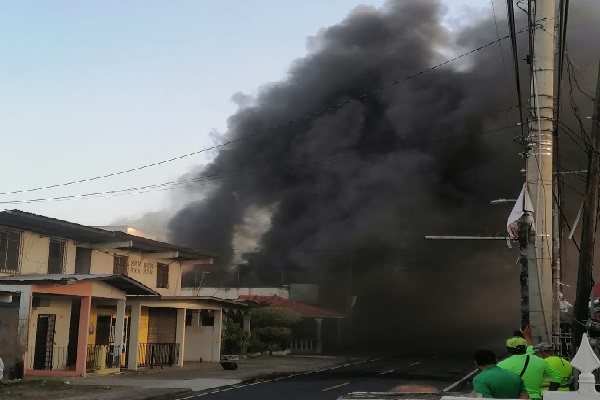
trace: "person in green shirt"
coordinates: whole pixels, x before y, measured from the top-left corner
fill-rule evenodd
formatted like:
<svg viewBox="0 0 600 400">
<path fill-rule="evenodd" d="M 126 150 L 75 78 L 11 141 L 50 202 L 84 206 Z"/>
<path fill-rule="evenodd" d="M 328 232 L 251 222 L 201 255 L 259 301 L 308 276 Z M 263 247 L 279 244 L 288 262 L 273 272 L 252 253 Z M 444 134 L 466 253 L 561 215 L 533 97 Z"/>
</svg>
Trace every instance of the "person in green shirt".
<svg viewBox="0 0 600 400">
<path fill-rule="evenodd" d="M 510 371 L 522 377 L 530 399 L 542 399 L 541 388 L 543 379 L 547 378 L 549 382 L 548 391 L 557 391 L 562 380 L 561 374 L 552 367 L 544 360 L 536 355 L 526 354 L 528 346 L 526 340 L 522 337 L 513 337 L 507 340 L 506 345 L 507 350 L 511 356 L 504 360 L 498 363 L 499 367 Z"/>
<path fill-rule="evenodd" d="M 522 378 L 511 372 L 501 368 L 496 365 L 497 362 L 495 354 L 489 350 L 483 349 L 477 351 L 474 355 L 474 361 L 477 367 L 481 372 L 473 378 L 473 388 L 475 393 L 479 393 L 485 398 L 508 399 L 528 399 L 529 397 Z"/>
</svg>

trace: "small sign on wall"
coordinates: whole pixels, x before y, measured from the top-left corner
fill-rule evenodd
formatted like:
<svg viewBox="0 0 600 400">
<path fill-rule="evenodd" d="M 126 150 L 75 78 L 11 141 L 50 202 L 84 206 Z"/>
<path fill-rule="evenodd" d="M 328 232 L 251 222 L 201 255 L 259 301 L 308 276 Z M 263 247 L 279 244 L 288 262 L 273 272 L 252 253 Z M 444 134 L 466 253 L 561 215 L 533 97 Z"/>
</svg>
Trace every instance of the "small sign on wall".
<svg viewBox="0 0 600 400">
<path fill-rule="evenodd" d="M 156 266 L 156 262 L 145 260 L 129 260 L 128 271 L 130 275 L 134 274 L 141 275 L 154 275 L 154 270 Z"/>
</svg>

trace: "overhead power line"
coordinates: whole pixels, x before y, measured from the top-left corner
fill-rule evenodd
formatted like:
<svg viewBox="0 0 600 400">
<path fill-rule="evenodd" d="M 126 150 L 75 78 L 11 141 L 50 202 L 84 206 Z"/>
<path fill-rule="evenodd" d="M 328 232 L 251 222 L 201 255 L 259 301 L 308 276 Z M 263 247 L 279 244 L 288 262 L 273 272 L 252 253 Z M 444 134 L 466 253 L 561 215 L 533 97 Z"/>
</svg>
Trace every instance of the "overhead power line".
<svg viewBox="0 0 600 400">
<path fill-rule="evenodd" d="M 246 140 L 293 125 L 302 121 L 310 120 L 327 113 L 344 107 L 351 103 L 378 93 L 437 69 L 463 58 L 485 49 L 511 37 L 511 35 L 507 35 L 431 67 L 393 82 L 326 108 L 320 110 L 275 126 L 258 131 L 251 134 L 228 140 L 222 143 L 167 159 L 123 170 L 87 178 L 60 183 L 26 189 L 0 192 L 0 195 L 10 195 L 26 193 L 74 185 L 119 176 L 146 169 L 166 164 L 220 148 Z M 516 33 L 525 32 L 527 28 L 524 28 Z"/>
<path fill-rule="evenodd" d="M 513 0 L 507 0 L 507 10 L 509 30 L 509 36 L 511 41 L 511 45 L 513 60 L 513 65 L 515 76 L 516 89 L 518 101 L 520 125 L 521 129 L 521 141 L 524 147 L 526 145 L 525 124 L 523 113 L 523 109 L 520 78 L 518 52 L 517 48 L 515 20 Z"/>
<path fill-rule="evenodd" d="M 402 149 L 385 153 L 375 152 L 365 153 L 339 154 L 335 157 L 320 160 L 304 162 L 283 166 L 275 166 L 271 165 L 261 168 L 254 168 L 227 172 L 193 178 L 134 187 L 104 191 L 85 193 L 81 194 L 19 200 L 7 201 L 0 202 L 0 205 L 12 205 L 63 201 L 113 197 L 124 195 L 163 191 L 192 186 L 200 184 L 211 184 L 225 179 L 247 174 L 264 172 L 265 170 L 286 168 L 305 167 L 342 161 L 372 155 L 384 157 L 400 153 L 408 149 Z M 514 124 L 478 133 L 477 135 L 481 136 L 514 128 Z M 436 142 L 455 139 L 473 134 L 469 132 L 465 134 L 447 136 L 443 138 L 434 138 Z"/>
</svg>

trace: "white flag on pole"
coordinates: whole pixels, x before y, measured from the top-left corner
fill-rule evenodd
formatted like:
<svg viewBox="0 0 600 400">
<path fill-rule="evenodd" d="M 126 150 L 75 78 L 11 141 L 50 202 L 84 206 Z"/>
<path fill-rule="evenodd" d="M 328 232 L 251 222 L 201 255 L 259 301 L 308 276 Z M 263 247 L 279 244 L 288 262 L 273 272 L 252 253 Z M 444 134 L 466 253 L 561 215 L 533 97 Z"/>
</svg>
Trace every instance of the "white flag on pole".
<svg viewBox="0 0 600 400">
<path fill-rule="evenodd" d="M 523 188 L 507 221 L 507 230 L 510 237 L 516 239 L 519 233 L 519 223 L 522 217 L 522 221 L 528 224 L 530 232 L 534 232 L 535 229 L 533 208 L 529 194 L 526 188 L 526 184 L 524 184 Z"/>
</svg>

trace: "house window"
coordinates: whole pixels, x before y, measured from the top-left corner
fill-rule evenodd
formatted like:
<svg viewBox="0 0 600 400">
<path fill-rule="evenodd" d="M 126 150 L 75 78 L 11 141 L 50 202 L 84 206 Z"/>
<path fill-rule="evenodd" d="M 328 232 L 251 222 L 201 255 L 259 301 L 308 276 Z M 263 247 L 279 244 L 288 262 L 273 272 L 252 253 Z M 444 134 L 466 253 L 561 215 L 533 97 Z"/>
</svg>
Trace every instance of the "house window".
<svg viewBox="0 0 600 400">
<path fill-rule="evenodd" d="M 113 274 L 122 275 L 127 275 L 128 257 L 129 256 L 120 256 L 116 255 L 112 258 L 114 258 L 113 265 Z"/>
<path fill-rule="evenodd" d="M 60 274 L 64 273 L 64 265 L 65 241 L 58 239 L 50 239 L 49 249 L 48 264 L 48 274 Z"/>
<path fill-rule="evenodd" d="M 17 231 L 13 231 L 6 229 L 0 229 L 0 272 L 9 273 L 16 273 L 19 269 L 19 258 L 21 238 L 21 233 Z"/>
<path fill-rule="evenodd" d="M 168 288 L 169 284 L 169 266 L 166 264 L 157 263 L 157 275 L 156 279 L 157 279 L 156 287 L 159 288 Z"/>
<path fill-rule="evenodd" d="M 90 249 L 80 247 L 76 247 L 75 268 L 75 274 L 89 274 L 90 272 L 91 258 L 92 250 Z"/>
</svg>

